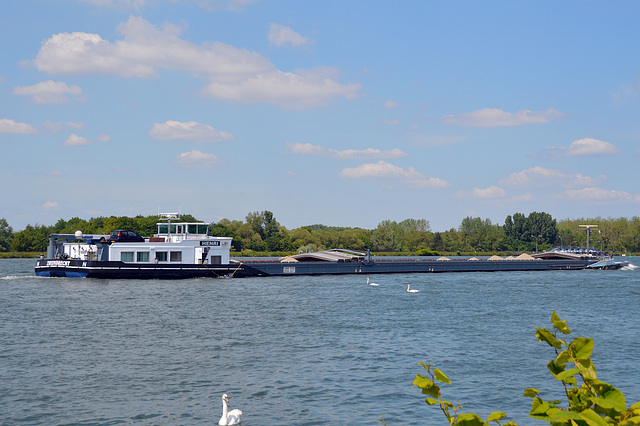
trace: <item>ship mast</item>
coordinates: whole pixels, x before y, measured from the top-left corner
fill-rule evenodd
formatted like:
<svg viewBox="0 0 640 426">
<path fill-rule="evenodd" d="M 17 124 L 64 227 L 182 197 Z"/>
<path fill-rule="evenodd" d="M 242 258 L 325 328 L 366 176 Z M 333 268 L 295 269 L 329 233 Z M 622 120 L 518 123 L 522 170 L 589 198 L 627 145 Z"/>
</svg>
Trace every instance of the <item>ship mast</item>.
<svg viewBox="0 0 640 426">
<path fill-rule="evenodd" d="M 596 228 L 599 226 L 597 225 L 578 225 L 579 227 L 586 228 L 587 235 L 586 242 L 586 248 L 587 252 L 589 252 L 590 244 L 590 238 L 591 228 Z"/>
</svg>

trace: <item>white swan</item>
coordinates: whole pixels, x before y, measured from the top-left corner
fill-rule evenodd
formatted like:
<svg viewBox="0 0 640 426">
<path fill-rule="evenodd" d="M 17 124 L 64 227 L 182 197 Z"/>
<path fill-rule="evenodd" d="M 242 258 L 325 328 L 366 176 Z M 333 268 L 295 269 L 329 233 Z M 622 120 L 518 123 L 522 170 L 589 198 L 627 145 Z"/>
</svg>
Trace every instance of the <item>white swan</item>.
<svg viewBox="0 0 640 426">
<path fill-rule="evenodd" d="M 367 281 L 367 285 L 375 286 L 379 286 L 379 284 L 378 283 L 370 282 L 369 278 L 367 276 L 366 281 Z"/>
<path fill-rule="evenodd" d="M 242 411 L 238 409 L 235 409 L 228 412 L 227 404 L 229 400 L 227 394 L 222 395 L 223 413 L 221 418 L 218 424 L 222 426 L 233 425 L 239 425 L 241 422 Z"/>
<path fill-rule="evenodd" d="M 414 289 L 410 289 L 410 284 L 407 284 L 407 288 L 406 292 L 409 293 L 418 293 L 419 291 L 420 290 Z"/>
</svg>

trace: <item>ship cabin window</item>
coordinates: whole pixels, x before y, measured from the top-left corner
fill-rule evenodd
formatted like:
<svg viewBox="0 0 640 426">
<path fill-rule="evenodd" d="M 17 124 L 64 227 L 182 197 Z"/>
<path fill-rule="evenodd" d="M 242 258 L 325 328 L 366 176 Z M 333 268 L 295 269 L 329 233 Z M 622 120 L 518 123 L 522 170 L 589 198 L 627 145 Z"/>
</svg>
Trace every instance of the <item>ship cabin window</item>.
<svg viewBox="0 0 640 426">
<path fill-rule="evenodd" d="M 159 262 L 166 262 L 167 260 L 167 252 L 165 251 L 160 251 L 156 252 L 156 260 Z"/>
<path fill-rule="evenodd" d="M 159 224 L 158 227 L 158 235 L 166 235 L 168 232 L 168 224 Z"/>
<path fill-rule="evenodd" d="M 121 252 L 120 260 L 123 262 L 133 262 L 134 260 L 134 252 Z"/>
<path fill-rule="evenodd" d="M 182 260 L 182 252 L 180 251 L 171 251 L 170 254 L 170 261 L 173 262 L 181 262 Z"/>
<path fill-rule="evenodd" d="M 137 252 L 137 262 L 149 262 L 149 252 L 147 251 L 143 251 L 145 252 Z"/>
<path fill-rule="evenodd" d="M 186 225 L 188 234 L 192 234 L 205 235 L 207 234 L 207 225 L 205 224 L 197 224 L 191 223 L 193 224 L 188 224 Z"/>
<path fill-rule="evenodd" d="M 211 258 L 211 264 L 221 264 L 222 257 L 218 255 L 212 255 Z"/>
</svg>

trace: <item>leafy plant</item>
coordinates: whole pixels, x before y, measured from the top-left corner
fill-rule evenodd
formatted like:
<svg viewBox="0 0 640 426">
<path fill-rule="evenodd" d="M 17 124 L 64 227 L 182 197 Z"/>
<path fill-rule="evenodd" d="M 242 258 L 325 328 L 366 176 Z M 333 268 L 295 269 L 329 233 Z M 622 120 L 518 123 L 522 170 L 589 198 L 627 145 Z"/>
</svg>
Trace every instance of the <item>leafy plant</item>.
<svg viewBox="0 0 640 426">
<path fill-rule="evenodd" d="M 538 390 L 533 388 L 525 389 L 524 396 L 534 399 L 529 417 L 549 422 L 551 426 L 599 426 L 616 425 L 621 426 L 640 425 L 640 401 L 627 408 L 624 394 L 613 386 L 598 379 L 591 357 L 593 349 L 593 338 L 577 337 L 569 344 L 558 335 L 569 335 L 571 331 L 554 310 L 551 318 L 553 327 L 553 333 L 545 328 L 537 328 L 535 335 L 540 342 L 545 342 L 555 349 L 556 358 L 547 364 L 548 370 L 563 385 L 568 404 L 564 409 L 561 401 L 546 401 L 542 399 Z M 412 383 L 422 389 L 423 394 L 428 395 L 425 401 L 428 405 L 438 405 L 451 425 L 462 426 L 487 425 L 493 421 L 499 424 L 507 415 L 500 411 L 491 413 L 486 421 L 474 413 L 459 413 L 461 406 L 442 399 L 440 387 L 436 382 L 451 384 L 450 380 L 438 369 L 431 364 L 418 363 L 426 369 L 428 377 L 418 373 Z M 514 426 L 517 424 L 509 421 L 505 426 Z"/>
<path fill-rule="evenodd" d="M 640 425 L 640 401 L 627 409 L 624 394 L 613 386 L 598 379 L 591 357 L 593 349 L 593 338 L 576 337 L 570 344 L 558 337 L 558 332 L 567 335 L 571 333 L 565 321 L 561 321 L 555 310 L 552 315 L 553 333 L 546 328 L 538 329 L 535 334 L 539 341 L 548 343 L 556 351 L 556 359 L 549 362 L 547 366 L 552 375 L 563 384 L 569 407 L 564 408 L 560 407 L 561 401 L 544 401 L 537 389 L 529 388 L 525 389 L 524 395 L 533 399 L 532 407 L 529 417 L 550 422 L 553 425 L 587 426 L 608 425 Z"/>
<path fill-rule="evenodd" d="M 448 420 L 450 425 L 465 426 L 478 426 L 487 425 L 489 421 L 494 421 L 500 425 L 500 421 L 506 417 L 505 412 L 492 412 L 489 416 L 486 422 L 478 415 L 474 413 L 459 413 L 461 406 L 442 399 L 440 387 L 436 382 L 451 384 L 450 379 L 437 368 L 432 368 L 433 364 L 418 363 L 426 369 L 428 377 L 420 374 L 417 374 L 412 384 L 422 389 L 422 393 L 429 396 L 424 401 L 429 405 L 438 405 Z M 517 426 L 512 422 L 507 422 L 504 426 Z"/>
</svg>

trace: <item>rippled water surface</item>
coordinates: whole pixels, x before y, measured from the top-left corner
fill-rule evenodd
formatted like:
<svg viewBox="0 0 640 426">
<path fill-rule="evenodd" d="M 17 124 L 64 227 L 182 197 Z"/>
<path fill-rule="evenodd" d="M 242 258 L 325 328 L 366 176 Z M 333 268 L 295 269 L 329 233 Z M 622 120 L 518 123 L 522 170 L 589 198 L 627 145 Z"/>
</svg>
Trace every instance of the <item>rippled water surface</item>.
<svg viewBox="0 0 640 426">
<path fill-rule="evenodd" d="M 636 367 L 640 352 L 640 270 L 372 275 L 379 286 L 365 286 L 365 276 L 335 276 L 157 281 L 36 278 L 33 259 L 0 260 L 0 424 L 216 424 L 222 412 L 220 395 L 229 394 L 232 407 L 243 410 L 243 425 L 311 425 L 374 424 L 384 416 L 388 425 L 439 425 L 447 423 L 439 409 L 427 406 L 418 388 L 411 385 L 415 374 L 424 371 L 417 362 L 435 363 L 454 383 L 443 387 L 444 398 L 463 404 L 463 411 L 486 415 L 499 409 L 521 425 L 540 423 L 527 418 L 531 400 L 523 396 L 524 387 L 536 387 L 549 399 L 562 399 L 561 388 L 546 370 L 546 363 L 555 356 L 548 346 L 535 339 L 535 327 L 550 327 L 550 314 L 555 308 L 574 333 L 595 339 L 594 360 L 600 379 L 612 383 L 625 393 L 628 405 L 640 399 L 640 372 Z M 407 294 L 404 290 L 408 282 L 421 293 Z"/>
</svg>

